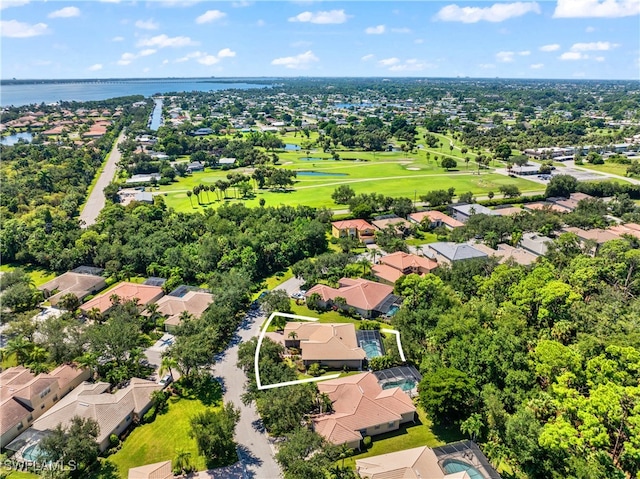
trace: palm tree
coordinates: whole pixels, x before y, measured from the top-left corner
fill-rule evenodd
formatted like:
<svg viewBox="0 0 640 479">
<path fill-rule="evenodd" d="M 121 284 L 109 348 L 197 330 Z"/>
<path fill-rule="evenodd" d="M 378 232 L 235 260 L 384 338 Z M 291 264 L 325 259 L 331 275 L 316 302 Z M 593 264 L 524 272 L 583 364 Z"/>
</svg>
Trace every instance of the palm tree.
<svg viewBox="0 0 640 479">
<path fill-rule="evenodd" d="M 173 471 L 176 474 L 188 473 L 192 471 L 193 467 L 190 461 L 191 456 L 191 452 L 181 448 L 176 450 L 176 456 L 174 460 L 174 464 Z"/>
<path fill-rule="evenodd" d="M 327 393 L 321 393 L 317 395 L 316 400 L 319 408 L 320 414 L 324 413 L 333 412 L 333 403 L 331 399 Z"/>
<path fill-rule="evenodd" d="M 163 373 L 168 371 L 173 378 L 173 368 L 177 368 L 177 362 L 174 357 L 167 355 L 163 355 L 161 363 L 158 373 L 160 377 L 164 374 Z"/>
<path fill-rule="evenodd" d="M 93 353 L 84 353 L 84 354 L 74 359 L 74 362 L 81 368 L 86 368 L 91 371 L 95 371 L 97 366 L 97 356 Z"/>
<path fill-rule="evenodd" d="M 5 355 L 8 356 L 15 353 L 17 364 L 21 365 L 25 364 L 34 345 L 23 337 L 17 337 L 8 341 L 5 350 Z"/>
<path fill-rule="evenodd" d="M 187 191 L 186 193 L 188 198 L 189 198 L 191 206 L 193 209 L 192 198 L 193 192 L 191 191 Z"/>
<path fill-rule="evenodd" d="M 93 307 L 86 314 L 88 319 L 96 323 L 101 323 L 103 319 L 102 314 L 99 308 L 95 307 Z"/>
<path fill-rule="evenodd" d="M 118 295 L 114 293 L 115 294 L 111 294 L 109 298 L 110 300 L 112 305 L 115 306 L 121 303 L 121 299 Z"/>
<path fill-rule="evenodd" d="M 371 267 L 371 263 L 365 258 L 363 257 L 356 261 L 356 264 L 358 264 L 362 266 L 362 273 L 363 277 L 366 273 L 367 271 L 367 269 Z"/>
<path fill-rule="evenodd" d="M 288 337 L 295 341 L 298 337 L 297 333 L 295 331 L 291 331 L 288 335 Z"/>
<path fill-rule="evenodd" d="M 340 447 L 340 459 L 342 460 L 341 467 L 344 468 L 344 460 L 351 455 L 353 451 L 352 450 L 347 444 L 348 443 L 343 443 Z"/>
</svg>

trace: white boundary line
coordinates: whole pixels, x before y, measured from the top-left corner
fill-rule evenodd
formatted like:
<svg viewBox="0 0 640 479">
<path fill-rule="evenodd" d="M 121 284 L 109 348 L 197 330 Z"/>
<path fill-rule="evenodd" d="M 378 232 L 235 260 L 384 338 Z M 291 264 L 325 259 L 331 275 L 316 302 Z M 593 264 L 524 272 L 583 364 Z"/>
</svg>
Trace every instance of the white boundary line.
<svg viewBox="0 0 640 479">
<path fill-rule="evenodd" d="M 288 318 L 315 322 L 320 319 L 287 313 L 273 312 L 264 324 L 259 335 L 254 358 L 254 366 L 257 386 L 258 390 L 263 390 L 292 385 L 309 383 L 338 378 L 340 373 L 318 377 L 284 382 L 267 385 L 262 385 L 259 370 L 259 355 L 262 343 L 268 328 L 273 318 L 279 316 Z M 401 360 L 404 362 L 406 361 L 402 347 L 399 331 L 387 329 L 381 329 L 380 332 L 395 334 Z"/>
</svg>

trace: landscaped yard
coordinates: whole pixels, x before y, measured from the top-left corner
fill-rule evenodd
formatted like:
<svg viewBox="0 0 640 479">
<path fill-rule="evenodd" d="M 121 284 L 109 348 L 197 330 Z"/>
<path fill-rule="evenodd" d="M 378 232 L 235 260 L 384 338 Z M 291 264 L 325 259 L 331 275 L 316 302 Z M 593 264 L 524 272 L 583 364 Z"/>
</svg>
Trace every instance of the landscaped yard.
<svg viewBox="0 0 640 479">
<path fill-rule="evenodd" d="M 122 444 L 122 448 L 116 453 L 107 458 L 99 474 L 94 475 L 94 479 L 108 479 L 113 467 L 117 467 L 117 477 L 126 478 L 130 468 L 167 460 L 173 460 L 176 456 L 176 451 L 183 450 L 191 452 L 191 463 L 199 470 L 206 469 L 204 457 L 199 456 L 195 439 L 189 438 L 190 418 L 207 407 L 200 399 L 170 398 L 169 403 L 169 410 L 164 414 L 157 416 L 154 422 L 137 427 Z"/>
<path fill-rule="evenodd" d="M 19 267 L 28 273 L 33 282 L 34 286 L 39 286 L 49 281 L 55 277 L 56 273 L 37 267 L 20 265 L 16 265 L 8 263 L 0 266 L 0 272 L 8 272 L 13 270 Z"/>
<path fill-rule="evenodd" d="M 626 172 L 629 165 L 605 162 L 605 164 L 599 165 L 592 165 L 585 162 L 581 167 L 600 172 L 608 173 L 626 177 Z"/>
<path fill-rule="evenodd" d="M 451 442 L 463 439 L 465 438 L 455 431 L 443 430 L 436 433 L 430 420 L 422 409 L 418 406 L 418 420 L 416 425 L 410 423 L 397 431 L 372 437 L 373 442 L 369 450 L 351 457 L 345 460 L 345 466 L 355 467 L 355 460 L 387 453 L 389 453 L 421 446 L 436 447 Z"/>
</svg>

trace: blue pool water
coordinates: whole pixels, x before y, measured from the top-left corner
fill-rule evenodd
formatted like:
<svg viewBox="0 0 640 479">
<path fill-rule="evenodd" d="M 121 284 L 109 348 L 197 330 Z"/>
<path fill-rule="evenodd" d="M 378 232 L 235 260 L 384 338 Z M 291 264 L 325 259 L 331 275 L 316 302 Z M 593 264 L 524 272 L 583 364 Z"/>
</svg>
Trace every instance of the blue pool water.
<svg viewBox="0 0 640 479">
<path fill-rule="evenodd" d="M 413 390 L 416 386 L 416 382 L 411 379 L 399 379 L 387 382 L 383 384 L 382 389 L 390 389 L 395 387 L 399 387 L 405 392 Z"/>
<path fill-rule="evenodd" d="M 348 176 L 347 174 L 343 173 L 319 172 L 321 171 L 298 171 L 296 176 Z"/>
<path fill-rule="evenodd" d="M 367 358 L 378 357 L 382 355 L 381 346 L 377 340 L 362 340 L 360 342 L 360 346 L 365 352 Z"/>
<path fill-rule="evenodd" d="M 38 461 L 39 458 L 42 454 L 37 444 L 33 444 L 25 448 L 22 452 L 22 457 L 27 461 Z"/>
<path fill-rule="evenodd" d="M 297 151 L 301 150 L 301 147 L 299 145 L 293 144 L 285 144 L 284 150 L 289 151 Z"/>
<path fill-rule="evenodd" d="M 447 459 L 443 464 L 444 471 L 449 474 L 466 471 L 470 478 L 471 479 L 484 479 L 484 476 L 475 468 L 469 464 L 465 463 L 465 462 L 453 459 Z"/>
<path fill-rule="evenodd" d="M 391 317 L 394 315 L 399 311 L 399 307 L 397 306 L 392 306 L 387 313 L 388 318 L 389 317 Z"/>
</svg>

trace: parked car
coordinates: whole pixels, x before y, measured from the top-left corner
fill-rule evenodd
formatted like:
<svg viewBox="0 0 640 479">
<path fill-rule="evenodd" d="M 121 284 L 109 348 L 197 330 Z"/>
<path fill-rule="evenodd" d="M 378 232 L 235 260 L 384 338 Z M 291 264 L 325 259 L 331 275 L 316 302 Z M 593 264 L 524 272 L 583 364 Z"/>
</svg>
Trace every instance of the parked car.
<svg viewBox="0 0 640 479">
<path fill-rule="evenodd" d="M 159 384 L 164 388 L 168 386 L 172 381 L 173 383 L 173 378 L 171 374 L 166 374 L 158 381 L 158 385 Z"/>
</svg>

